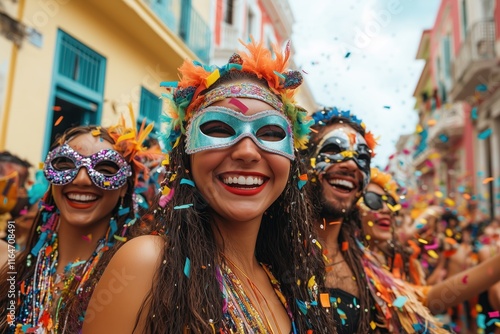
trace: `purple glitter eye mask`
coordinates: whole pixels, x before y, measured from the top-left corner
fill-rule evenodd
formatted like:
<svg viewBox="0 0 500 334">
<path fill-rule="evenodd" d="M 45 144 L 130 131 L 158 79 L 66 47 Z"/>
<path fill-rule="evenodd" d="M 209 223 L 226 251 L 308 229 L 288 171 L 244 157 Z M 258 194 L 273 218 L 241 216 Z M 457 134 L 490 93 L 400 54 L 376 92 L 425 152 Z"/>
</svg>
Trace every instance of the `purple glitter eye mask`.
<svg viewBox="0 0 500 334">
<path fill-rule="evenodd" d="M 132 175 L 132 171 L 131 167 L 117 151 L 110 149 L 104 149 L 89 156 L 83 156 L 71 148 L 67 143 L 49 152 L 44 164 L 44 174 L 48 181 L 55 185 L 64 185 L 73 181 L 79 172 L 80 168 L 85 167 L 92 182 L 98 187 L 105 190 L 115 190 L 120 188 L 127 182 L 127 178 Z"/>
</svg>

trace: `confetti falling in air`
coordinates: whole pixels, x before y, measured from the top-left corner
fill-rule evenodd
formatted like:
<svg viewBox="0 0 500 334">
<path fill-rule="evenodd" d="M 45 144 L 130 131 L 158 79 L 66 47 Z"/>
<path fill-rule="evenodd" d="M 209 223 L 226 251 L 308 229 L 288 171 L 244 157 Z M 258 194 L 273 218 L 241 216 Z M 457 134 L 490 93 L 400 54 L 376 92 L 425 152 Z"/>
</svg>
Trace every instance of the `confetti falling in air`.
<svg viewBox="0 0 500 334">
<path fill-rule="evenodd" d="M 431 244 L 430 245 L 426 245 L 424 246 L 425 250 L 434 249 L 438 249 L 439 245 L 437 242 L 437 240 L 433 240 L 435 241 Z"/>
<path fill-rule="evenodd" d="M 191 202 L 190 204 L 186 204 L 177 206 L 174 207 L 174 210 L 177 210 L 186 209 L 193 206 L 193 205 Z"/>
<path fill-rule="evenodd" d="M 206 84 L 207 88 L 209 87 L 216 81 L 220 78 L 220 74 L 218 69 L 217 69 L 209 75 L 206 79 Z"/>
<path fill-rule="evenodd" d="M 234 105 L 244 114 L 248 111 L 248 107 L 243 103 L 237 99 L 235 98 L 231 98 L 229 102 L 229 103 Z"/>
<path fill-rule="evenodd" d="M 468 276 L 466 275 L 464 275 L 462 279 L 462 283 L 465 284 L 467 284 Z"/>
<path fill-rule="evenodd" d="M 341 247 L 342 251 L 347 251 L 349 247 L 349 243 L 347 241 L 343 241 L 345 242 L 342 242 L 342 246 Z"/>
<path fill-rule="evenodd" d="M 58 126 L 62 121 L 64 117 L 62 116 L 60 116 L 56 121 L 54 124 L 54 126 Z"/>
<path fill-rule="evenodd" d="M 82 239 L 88 242 L 90 242 L 92 239 L 92 234 L 88 234 L 86 235 L 82 235 Z"/>
<path fill-rule="evenodd" d="M 493 181 L 495 179 L 492 177 L 487 177 L 489 178 L 485 178 L 482 182 L 483 184 L 487 184 Z"/>
<path fill-rule="evenodd" d="M 190 186 L 195 187 L 195 185 L 193 181 L 185 178 L 183 178 L 182 180 L 181 178 L 180 184 L 183 185 L 181 184 L 186 184 Z"/>
<path fill-rule="evenodd" d="M 329 308 L 331 306 L 330 301 L 330 297 L 328 293 L 321 293 L 320 296 L 320 300 L 321 306 L 325 308 Z"/>
<path fill-rule="evenodd" d="M 455 206 L 455 202 L 454 200 L 450 198 L 446 198 L 444 201 L 446 205 L 450 206 L 451 207 Z"/>
<path fill-rule="evenodd" d="M 418 239 L 419 243 L 427 245 L 428 243 L 428 241 L 426 239 L 420 238 Z"/>
<path fill-rule="evenodd" d="M 487 85 L 483 84 L 480 84 L 476 86 L 476 91 L 481 92 L 486 92 L 488 89 Z"/>
<path fill-rule="evenodd" d="M 491 318 L 498 317 L 500 316 L 500 312 L 498 310 L 496 311 L 488 312 L 489 317 Z"/>
<path fill-rule="evenodd" d="M 387 105 L 386 105 L 382 108 L 387 109 L 391 109 L 391 106 Z"/>
<path fill-rule="evenodd" d="M 299 190 L 303 188 L 302 187 L 307 183 L 307 178 L 308 180 L 307 174 L 303 174 L 299 176 L 298 186 Z"/>
<path fill-rule="evenodd" d="M 430 256 L 435 259 L 438 259 L 439 257 L 439 255 L 433 250 L 431 250 L 427 252 L 429 256 Z"/>
<path fill-rule="evenodd" d="M 393 206 L 391 204 L 387 203 L 388 208 L 393 212 L 398 212 L 402 207 L 400 203 L 399 205 L 399 203 Z"/>
<path fill-rule="evenodd" d="M 471 113 L 471 119 L 473 120 L 477 120 L 478 116 L 477 109 L 477 107 L 473 107 L 475 108 L 472 108 Z"/>
<path fill-rule="evenodd" d="M 190 276 L 190 259 L 186 257 L 184 269 L 184 272 L 185 276 L 189 278 Z"/>
<path fill-rule="evenodd" d="M 492 129 L 490 128 L 487 129 L 482 132 L 477 135 L 478 139 L 483 140 L 488 138 L 492 133 Z"/>
<path fill-rule="evenodd" d="M 344 57 L 345 58 L 349 58 L 351 54 L 351 52 L 347 52 Z"/>
<path fill-rule="evenodd" d="M 407 297 L 403 296 L 398 296 L 394 302 L 393 301 L 393 306 L 397 307 L 398 308 L 402 308 L 406 302 L 407 301 Z"/>
</svg>

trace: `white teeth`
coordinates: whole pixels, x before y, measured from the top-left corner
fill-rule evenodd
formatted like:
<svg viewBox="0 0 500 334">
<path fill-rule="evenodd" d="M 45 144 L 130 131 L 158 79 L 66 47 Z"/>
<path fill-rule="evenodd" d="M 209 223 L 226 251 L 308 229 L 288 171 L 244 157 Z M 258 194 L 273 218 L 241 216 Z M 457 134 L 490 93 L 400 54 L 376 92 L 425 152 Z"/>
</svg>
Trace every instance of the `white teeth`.
<svg viewBox="0 0 500 334">
<path fill-rule="evenodd" d="M 241 176 L 237 177 L 227 177 L 223 178 L 223 182 L 226 184 L 250 185 L 262 185 L 264 181 L 263 178 L 254 176 Z"/>
<path fill-rule="evenodd" d="M 93 201 L 97 199 L 97 196 L 89 194 L 82 194 L 70 193 L 66 196 L 71 200 L 83 202 L 88 202 Z"/>
<path fill-rule="evenodd" d="M 338 185 L 343 186 L 352 190 L 353 188 L 354 190 L 354 184 L 351 182 L 346 180 L 340 179 L 333 179 L 328 182 L 332 185 Z"/>
</svg>

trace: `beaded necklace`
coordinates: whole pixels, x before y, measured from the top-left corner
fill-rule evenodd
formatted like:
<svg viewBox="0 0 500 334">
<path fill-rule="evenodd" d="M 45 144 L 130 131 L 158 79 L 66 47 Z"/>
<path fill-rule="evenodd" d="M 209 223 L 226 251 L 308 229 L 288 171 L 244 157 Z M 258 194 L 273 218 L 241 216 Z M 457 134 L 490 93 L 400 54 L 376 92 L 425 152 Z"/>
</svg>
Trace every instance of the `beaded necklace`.
<svg viewBox="0 0 500 334">
<path fill-rule="evenodd" d="M 100 239 L 95 250 L 87 261 L 81 261 L 77 259 L 65 266 L 63 274 L 57 274 L 59 248 L 59 243 L 57 231 L 60 216 L 54 212 L 41 229 L 41 234 L 38 242 L 28 257 L 27 266 L 31 266 L 31 255 L 36 256 L 35 269 L 32 277 L 26 279 L 20 284 L 19 299 L 20 306 L 16 322 L 15 333 L 37 332 L 48 333 L 65 333 L 67 317 L 61 325 L 59 317 L 60 312 L 65 306 L 72 293 L 75 298 L 83 291 L 83 287 L 104 252 L 109 248 L 105 241 L 109 238 L 107 237 Z M 75 279 L 79 281 L 75 291 L 70 291 Z M 79 318 L 83 319 L 83 315 Z"/>
<path fill-rule="evenodd" d="M 279 328 L 276 319 L 263 295 L 244 272 L 242 273 L 248 281 L 258 302 L 261 314 L 253 304 L 245 291 L 242 283 L 229 267 L 224 261 L 219 268 L 221 277 L 220 282 L 224 298 L 223 316 L 224 318 L 222 332 L 227 333 L 236 333 L 240 334 L 249 333 L 273 333 L 272 328 L 260 304 L 262 298 L 267 307 L 271 312 L 274 322 L 279 332 Z M 295 328 L 292 312 L 285 298 L 282 293 L 278 282 L 266 265 L 261 264 L 269 278 L 275 292 L 279 298 L 286 310 L 288 315 L 292 322 L 292 329 Z M 233 264 L 232 265 L 241 271 L 238 267 Z M 227 261 L 227 258 L 222 255 Z"/>
</svg>

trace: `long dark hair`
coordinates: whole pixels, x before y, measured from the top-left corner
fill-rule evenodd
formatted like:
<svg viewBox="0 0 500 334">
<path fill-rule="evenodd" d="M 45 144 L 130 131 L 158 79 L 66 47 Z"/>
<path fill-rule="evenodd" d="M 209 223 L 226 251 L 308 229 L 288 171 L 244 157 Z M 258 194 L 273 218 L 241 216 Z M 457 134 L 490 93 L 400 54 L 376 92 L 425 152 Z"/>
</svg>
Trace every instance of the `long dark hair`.
<svg viewBox="0 0 500 334">
<path fill-rule="evenodd" d="M 363 254 L 362 250 L 356 246 L 362 232 L 360 224 L 359 209 L 353 204 L 352 209 L 345 213 L 340 230 L 338 240 L 339 245 L 346 241 L 350 246 L 346 250 L 342 250 L 342 255 L 356 278 L 356 284 L 360 295 L 358 301 L 361 310 L 358 326 L 356 333 L 366 333 L 371 332 L 370 324 L 372 312 L 375 304 L 366 283 L 362 258 Z M 320 124 L 316 124 L 312 126 L 313 130 L 307 150 L 302 152 L 302 157 L 308 161 L 313 158 L 321 135 L 321 131 L 323 127 L 335 124 L 344 124 L 352 128 L 363 136 L 365 135 L 365 129 L 357 123 L 348 118 L 339 116 L 325 120 Z M 323 208 L 324 203 L 321 186 L 318 182 L 312 182 L 308 184 L 308 192 L 314 206 L 313 215 L 315 221 L 322 221 L 321 213 Z M 310 179 L 314 179 L 315 175 L 311 173 Z"/>
<path fill-rule="evenodd" d="M 75 279 L 67 289 L 68 293 L 63 296 L 63 305 L 58 316 L 65 324 L 65 332 L 76 333 L 82 328 L 83 315 L 95 286 L 113 255 L 123 243 L 117 239 L 113 246 L 103 253 L 101 258 L 94 268 L 86 282 L 76 296 L 76 291 L 79 281 Z M 37 214 L 32 225 L 26 248 L 16 258 L 14 270 L 5 265 L 0 271 L 1 282 L 6 282 L 10 272 L 16 271 L 16 297 L 22 283 L 33 278 L 35 267 L 36 257 L 29 256 L 40 236 L 40 229 L 47 219 L 43 219 L 44 216 L 58 214 L 54 211 L 48 213 L 42 207 Z M 135 217 L 133 200 L 135 173 L 127 179 L 127 191 L 122 201 L 117 201 L 112 213 L 116 214 L 120 205 L 125 208 L 130 208 L 130 212 L 117 218 L 117 235 L 122 235 L 125 222 Z M 99 137 L 115 145 L 114 140 L 105 128 L 94 126 L 77 126 L 69 129 L 54 142 L 51 149 L 62 145 L 72 138 L 95 131 L 99 131 Z M 7 322 L 7 306 L 12 299 L 8 294 L 10 285 L 1 283 L 0 288 L 0 305 L 2 305 L 0 312 L 0 332 L 5 333 L 11 328 Z M 56 206 L 50 186 L 42 200 L 46 207 Z M 126 235 L 141 234 L 139 224 L 131 226 Z M 22 301 L 16 307 L 16 316 L 18 314 Z"/>
<path fill-rule="evenodd" d="M 218 267 L 222 262 L 213 229 L 210 210 L 197 189 L 179 182 L 184 179 L 191 179 L 189 157 L 185 152 L 184 145 L 180 144 L 172 150 L 165 184 L 174 191 L 173 198 L 163 208 L 156 204 L 151 209 L 159 229 L 164 228 L 166 233 L 166 241 L 163 253 L 163 261 L 155 276 L 154 282 L 141 311 L 146 312 L 144 306 L 148 304 L 146 333 L 182 333 L 187 329 L 193 333 L 209 333 L 213 331 L 211 324 L 220 329 L 223 317 L 223 298 L 218 279 Z M 277 200 L 268 208 L 263 217 L 257 239 L 255 254 L 258 261 L 270 265 L 273 274 L 280 283 L 282 291 L 294 315 L 297 332 L 304 333 L 312 327 L 316 333 L 335 333 L 334 320 L 324 307 L 311 307 L 305 316 L 300 310 L 296 301 L 311 301 L 306 282 L 314 275 L 320 288 L 324 285 L 324 277 L 325 267 L 319 250 L 311 241 L 315 236 L 309 200 L 297 185 L 299 175 L 306 173 L 306 169 L 296 153 L 296 159 L 291 163 L 289 177 L 286 187 Z M 214 87 L 221 83 L 241 78 L 257 81 L 255 77 L 239 71 L 234 71 L 230 76 L 221 78 Z M 190 259 L 190 273 L 189 278 L 184 274 L 186 259 Z M 194 206 L 180 210 L 173 209 L 176 206 L 190 204 Z M 184 143 L 185 137 L 181 136 L 180 143 Z"/>
</svg>

